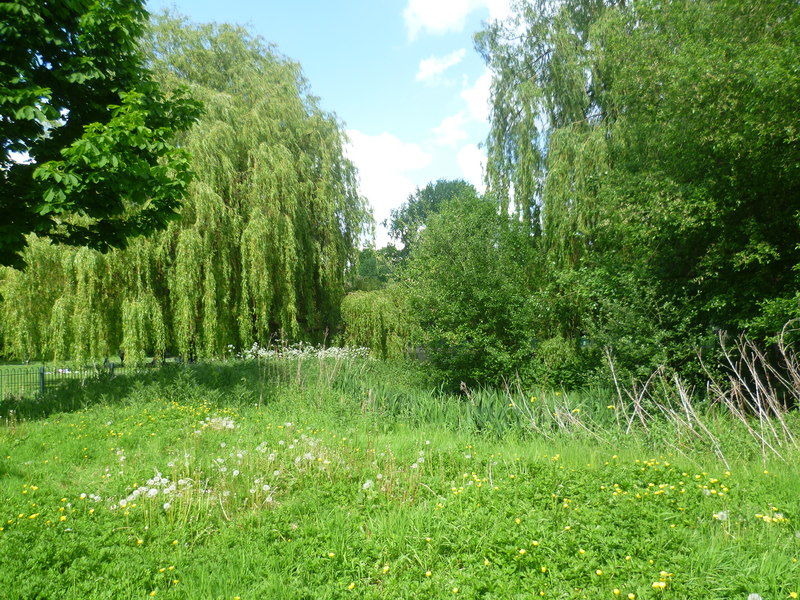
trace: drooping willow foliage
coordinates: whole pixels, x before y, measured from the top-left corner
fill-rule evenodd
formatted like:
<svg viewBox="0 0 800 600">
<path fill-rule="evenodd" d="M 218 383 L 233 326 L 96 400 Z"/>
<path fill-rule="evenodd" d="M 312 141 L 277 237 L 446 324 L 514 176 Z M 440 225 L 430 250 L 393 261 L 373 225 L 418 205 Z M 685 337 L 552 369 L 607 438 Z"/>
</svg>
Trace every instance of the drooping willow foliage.
<svg viewBox="0 0 800 600">
<path fill-rule="evenodd" d="M 7 356 L 85 359 L 110 355 L 120 349 L 133 361 L 168 351 L 188 356 L 221 356 L 231 345 L 238 348 L 278 337 L 286 339 L 318 339 L 337 322 L 346 264 L 354 258 L 360 233 L 370 217 L 364 199 L 358 194 L 356 172 L 343 153 L 344 138 L 338 120 L 319 107 L 297 65 L 277 54 L 273 48 L 239 28 L 228 26 L 195 26 L 165 16 L 154 22 L 148 44 L 154 72 L 166 87 L 185 84 L 206 109 L 200 121 L 177 141 L 191 153 L 195 177 L 179 217 L 163 232 L 147 239 L 137 239 L 125 250 L 104 254 L 52 245 L 45 239 L 32 239 L 25 257 L 26 271 L 5 270 L 0 281 L 2 297 L 2 353 Z"/>
<path fill-rule="evenodd" d="M 787 320 L 800 316 L 800 246 L 800 79 L 797 75 L 797 57 L 800 50 L 800 15 L 796 2 L 732 0 L 531 0 L 516 2 L 511 19 L 489 25 L 475 40 L 493 74 L 491 128 L 487 144 L 487 189 L 505 211 L 515 210 L 528 224 L 544 261 L 542 296 L 562 338 L 609 347 L 633 369 L 660 363 L 683 368 L 717 331 L 744 332 L 768 342 Z"/>
<path fill-rule="evenodd" d="M 343 331 L 340 339 L 345 345 L 370 348 L 372 355 L 383 359 L 408 357 L 413 347 L 420 339 L 419 322 L 413 310 L 408 293 L 400 288 L 398 283 L 379 290 L 352 292 L 344 297 L 341 307 Z"/>
</svg>

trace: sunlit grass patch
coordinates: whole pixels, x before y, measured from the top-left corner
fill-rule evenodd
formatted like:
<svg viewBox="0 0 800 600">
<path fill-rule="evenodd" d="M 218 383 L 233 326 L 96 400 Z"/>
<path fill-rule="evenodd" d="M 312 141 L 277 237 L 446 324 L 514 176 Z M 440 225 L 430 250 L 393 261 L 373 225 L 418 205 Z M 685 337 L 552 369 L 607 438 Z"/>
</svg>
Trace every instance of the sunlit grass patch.
<svg viewBox="0 0 800 600">
<path fill-rule="evenodd" d="M 383 403 L 390 386 L 365 398 L 353 386 L 374 382 L 375 365 L 355 365 L 356 381 L 343 365 L 333 378 L 310 360 L 285 378 L 256 363 L 219 369 L 211 383 L 200 373 L 186 372 L 173 380 L 144 383 L 78 411 L 7 422 L 0 432 L 0 553 L 0 582 L 13 598 L 47 597 L 288 598 L 439 598 L 443 597 L 492 598 L 537 597 L 566 598 L 728 598 L 759 594 L 764 598 L 789 598 L 800 589 L 797 475 L 792 465 L 746 452 L 724 464 L 710 447 L 660 443 L 658 434 L 627 436 L 610 422 L 590 421 L 590 396 L 578 404 L 585 428 L 572 430 L 509 428 L 503 436 L 470 423 L 414 416 L 427 392 L 399 383 L 394 405 Z M 551 404 L 575 400 L 552 394 L 542 400 Z M 427 393 L 432 403 L 455 402 Z M 736 442 L 746 449 L 747 434 Z M 400 410 L 400 395 L 409 403 Z"/>
</svg>

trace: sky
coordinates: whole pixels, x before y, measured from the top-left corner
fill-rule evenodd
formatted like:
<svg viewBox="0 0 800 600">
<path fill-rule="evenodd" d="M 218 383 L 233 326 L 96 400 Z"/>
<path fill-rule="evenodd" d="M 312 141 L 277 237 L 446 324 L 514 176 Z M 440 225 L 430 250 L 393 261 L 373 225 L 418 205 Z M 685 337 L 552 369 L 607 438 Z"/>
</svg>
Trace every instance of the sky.
<svg viewBox="0 0 800 600">
<path fill-rule="evenodd" d="M 346 153 L 359 169 L 361 193 L 371 202 L 376 223 L 376 248 L 387 244 L 389 237 L 381 222 L 390 217 L 390 210 L 401 205 L 416 189 L 438 179 L 466 179 L 483 192 L 484 141 L 488 132 L 488 101 L 491 76 L 474 47 L 473 36 L 486 22 L 507 17 L 511 0 L 195 0 L 148 0 L 147 7 L 152 14 L 168 9 L 199 23 L 224 22 L 245 25 L 255 34 L 276 45 L 281 54 L 299 63 L 322 108 L 337 115 L 350 141 Z"/>
</svg>

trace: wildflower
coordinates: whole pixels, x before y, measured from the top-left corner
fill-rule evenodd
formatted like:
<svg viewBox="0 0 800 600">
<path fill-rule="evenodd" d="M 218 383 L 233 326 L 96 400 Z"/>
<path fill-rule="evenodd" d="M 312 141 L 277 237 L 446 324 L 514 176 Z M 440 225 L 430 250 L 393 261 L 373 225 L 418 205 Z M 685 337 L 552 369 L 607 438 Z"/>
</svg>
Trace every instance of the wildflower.
<svg viewBox="0 0 800 600">
<path fill-rule="evenodd" d="M 759 594 L 755 593 L 752 593 L 748 595 L 747 600 L 763 600 L 761 596 Z"/>
<path fill-rule="evenodd" d="M 527 551 L 523 548 L 524 549 L 519 549 L 519 551 L 518 551 L 520 555 L 524 555 L 526 552 Z"/>
<path fill-rule="evenodd" d="M 329 558 L 333 558 L 335 557 L 335 553 L 333 552 L 329 552 L 328 555 Z"/>
<path fill-rule="evenodd" d="M 603 574 L 602 570 L 598 569 L 595 572 L 597 576 L 601 576 Z"/>
<path fill-rule="evenodd" d="M 629 593 L 627 597 L 628 597 L 628 600 L 633 600 L 637 597 L 636 596 L 634 593 Z"/>
<path fill-rule="evenodd" d="M 353 582 L 351 582 L 347 587 L 348 590 L 353 590 L 355 587 L 355 583 Z"/>
<path fill-rule="evenodd" d="M 362 489 L 365 490 L 367 490 L 371 488 L 373 485 L 373 480 L 369 479 L 362 485 Z"/>
<path fill-rule="evenodd" d="M 453 591 L 454 595 L 455 594 L 459 593 L 459 589 L 458 587 L 454 587 L 452 591 Z"/>
<path fill-rule="evenodd" d="M 612 591 L 613 595 L 618 596 L 622 593 L 621 592 L 618 588 L 614 588 Z"/>
<path fill-rule="evenodd" d="M 666 588 L 666 582 L 662 581 L 656 581 L 658 582 L 654 582 L 651 584 L 652 588 L 662 590 Z"/>
<path fill-rule="evenodd" d="M 425 572 L 425 576 L 427 577 L 431 577 L 432 576 L 432 572 L 429 570 Z"/>
</svg>

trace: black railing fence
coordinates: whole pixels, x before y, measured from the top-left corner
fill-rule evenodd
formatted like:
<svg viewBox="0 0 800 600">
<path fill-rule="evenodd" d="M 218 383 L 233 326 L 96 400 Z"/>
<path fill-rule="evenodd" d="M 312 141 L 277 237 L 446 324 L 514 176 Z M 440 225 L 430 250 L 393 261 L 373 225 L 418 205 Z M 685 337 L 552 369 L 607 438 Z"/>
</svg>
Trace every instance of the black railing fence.
<svg viewBox="0 0 800 600">
<path fill-rule="evenodd" d="M 103 377 L 113 377 L 115 373 L 115 366 L 113 362 L 103 366 L 78 368 L 68 367 L 36 366 L 8 366 L 0 367 L 0 400 L 11 398 L 35 397 L 42 395 L 47 391 L 69 381 L 78 381 L 82 383 L 86 381 Z"/>
</svg>

